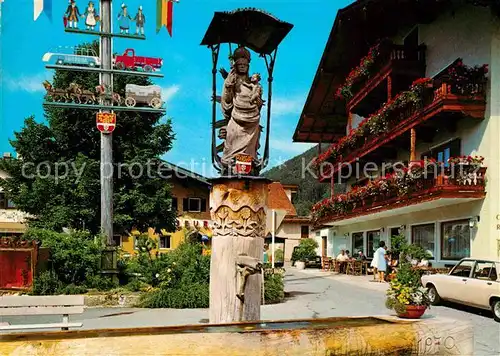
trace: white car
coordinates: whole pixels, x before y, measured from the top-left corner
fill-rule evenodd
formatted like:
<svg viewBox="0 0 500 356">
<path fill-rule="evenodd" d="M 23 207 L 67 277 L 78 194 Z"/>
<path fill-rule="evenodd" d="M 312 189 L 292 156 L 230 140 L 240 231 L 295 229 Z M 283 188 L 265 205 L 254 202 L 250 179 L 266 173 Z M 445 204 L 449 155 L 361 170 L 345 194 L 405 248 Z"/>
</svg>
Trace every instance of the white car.
<svg viewBox="0 0 500 356">
<path fill-rule="evenodd" d="M 447 274 L 441 274 L 423 275 L 421 279 L 423 285 L 429 289 L 429 297 L 430 301 L 433 305 L 437 305 L 441 300 L 445 300 L 463 304 L 483 309 L 492 310 L 495 321 L 500 322 L 500 262 L 496 261 L 468 258 L 464 258 Z"/>
</svg>

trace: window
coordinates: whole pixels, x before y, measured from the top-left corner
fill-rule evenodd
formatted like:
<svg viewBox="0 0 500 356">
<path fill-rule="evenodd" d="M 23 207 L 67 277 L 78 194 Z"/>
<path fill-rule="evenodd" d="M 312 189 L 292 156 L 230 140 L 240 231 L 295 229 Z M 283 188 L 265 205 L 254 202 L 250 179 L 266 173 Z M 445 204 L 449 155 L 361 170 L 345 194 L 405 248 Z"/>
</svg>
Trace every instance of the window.
<svg viewBox="0 0 500 356">
<path fill-rule="evenodd" d="M 206 199 L 202 198 L 184 198 L 183 201 L 183 211 L 186 212 L 204 212 L 207 210 L 206 203 Z"/>
<path fill-rule="evenodd" d="M 368 258 L 373 258 L 374 254 L 374 251 L 379 247 L 380 237 L 380 232 L 381 231 L 377 230 L 375 231 L 371 231 L 367 232 L 367 252 L 366 254 Z"/>
<path fill-rule="evenodd" d="M 122 237 L 119 235 L 115 235 L 114 234 L 113 239 L 114 246 L 120 246 L 120 248 L 123 244 L 122 243 Z"/>
<path fill-rule="evenodd" d="M 434 258 L 435 244 L 435 224 L 426 224 L 424 225 L 418 225 L 412 226 L 412 243 L 421 247 L 433 256 L 431 257 Z"/>
<path fill-rule="evenodd" d="M 10 200 L 9 200 L 7 196 L 4 192 L 0 192 L 0 209 L 10 209 L 15 208 L 15 207 L 14 203 Z"/>
<path fill-rule="evenodd" d="M 306 226 L 301 226 L 301 238 L 308 238 L 309 236 L 309 226 L 305 225 Z"/>
<path fill-rule="evenodd" d="M 352 233 L 352 246 L 353 252 L 352 250 L 353 255 L 359 251 L 364 251 L 364 241 L 363 234 L 362 232 L 358 232 L 356 233 Z"/>
<path fill-rule="evenodd" d="M 176 211 L 178 211 L 178 201 L 176 197 L 172 197 L 171 208 L 171 210 Z"/>
<path fill-rule="evenodd" d="M 497 280 L 497 274 L 495 266 L 493 262 L 478 261 L 475 266 L 473 276 L 473 278 L 484 280 L 488 280 L 495 281 Z"/>
<path fill-rule="evenodd" d="M 446 222 L 442 223 L 441 236 L 441 258 L 444 260 L 459 260 L 463 258 L 470 257 L 470 229 L 468 220 L 462 220 L 460 221 Z"/>
<path fill-rule="evenodd" d="M 435 159 L 439 162 L 444 162 L 444 166 L 448 166 L 448 159 L 451 157 L 461 156 L 461 143 L 460 139 L 455 139 L 451 141 L 433 148 L 430 150 L 422 154 L 421 157 L 423 159 L 426 157 Z"/>
<path fill-rule="evenodd" d="M 163 249 L 170 249 L 171 247 L 171 236 L 169 235 L 161 235 L 160 238 L 160 248 Z"/>
<path fill-rule="evenodd" d="M 454 268 L 450 274 L 450 275 L 460 277 L 466 277 L 468 278 L 472 269 L 473 263 L 475 262 L 466 260 L 467 261 L 463 261 Z"/>
</svg>

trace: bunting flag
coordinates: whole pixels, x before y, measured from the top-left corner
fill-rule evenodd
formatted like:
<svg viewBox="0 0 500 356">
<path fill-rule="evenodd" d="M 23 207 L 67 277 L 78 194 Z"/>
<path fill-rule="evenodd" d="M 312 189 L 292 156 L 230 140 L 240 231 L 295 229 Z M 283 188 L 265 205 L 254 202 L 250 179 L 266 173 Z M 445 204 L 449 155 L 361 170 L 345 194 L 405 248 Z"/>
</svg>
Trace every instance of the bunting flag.
<svg viewBox="0 0 500 356">
<path fill-rule="evenodd" d="M 33 0 L 34 4 L 34 21 L 36 21 L 42 12 L 46 12 L 45 13 L 51 22 L 52 20 L 52 0 Z"/>
<path fill-rule="evenodd" d="M 156 32 L 158 33 L 164 25 L 169 33 L 172 38 L 172 28 L 173 6 L 173 0 L 157 0 L 157 21 Z"/>
</svg>

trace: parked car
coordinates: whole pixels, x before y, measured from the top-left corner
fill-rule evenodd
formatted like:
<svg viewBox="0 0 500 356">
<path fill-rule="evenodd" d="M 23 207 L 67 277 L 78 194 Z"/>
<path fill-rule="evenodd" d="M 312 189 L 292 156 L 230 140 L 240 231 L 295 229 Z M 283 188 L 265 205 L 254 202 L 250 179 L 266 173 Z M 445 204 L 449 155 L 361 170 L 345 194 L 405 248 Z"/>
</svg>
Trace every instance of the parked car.
<svg viewBox="0 0 500 356">
<path fill-rule="evenodd" d="M 439 304 L 443 300 L 455 302 L 483 309 L 491 309 L 493 313 L 495 321 L 500 322 L 500 262 L 496 261 L 479 259 L 465 258 L 452 268 L 448 274 L 441 274 L 423 275 L 421 279 L 423 285 L 429 289 L 429 299 L 433 305 Z"/>
</svg>

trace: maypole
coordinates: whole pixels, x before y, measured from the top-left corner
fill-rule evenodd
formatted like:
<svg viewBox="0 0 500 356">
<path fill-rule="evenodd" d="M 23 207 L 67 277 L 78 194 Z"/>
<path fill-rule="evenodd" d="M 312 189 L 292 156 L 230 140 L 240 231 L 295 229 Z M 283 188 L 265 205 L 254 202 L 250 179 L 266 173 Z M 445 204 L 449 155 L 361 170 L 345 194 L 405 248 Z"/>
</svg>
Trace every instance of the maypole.
<svg viewBox="0 0 500 356">
<path fill-rule="evenodd" d="M 158 85 L 142 86 L 127 84 L 125 93 L 116 93 L 113 89 L 113 75 L 130 75 L 156 77 L 164 77 L 158 71 L 164 63 L 161 58 L 140 57 L 138 61 L 134 51 L 129 49 L 121 56 L 116 56 L 113 64 L 113 38 L 120 38 L 138 40 L 145 40 L 144 27 L 146 20 L 140 5 L 134 18 L 130 14 L 126 4 L 122 4 L 118 18 L 119 32 L 113 30 L 112 11 L 112 0 L 100 0 L 98 12 L 92 1 L 84 11 L 80 11 L 75 0 L 70 0 L 64 16 L 65 33 L 95 35 L 100 37 L 99 54 L 79 51 L 72 53 L 47 53 L 44 57 L 44 61 L 49 62 L 56 57 L 58 62 L 46 64 L 46 68 L 50 69 L 99 73 L 99 86 L 94 90 L 90 88 L 82 88 L 73 83 L 69 88 L 54 88 L 46 81 L 47 98 L 53 99 L 44 102 L 45 107 L 73 108 L 96 111 L 96 125 L 101 134 L 100 161 L 101 206 L 101 232 L 105 236 L 107 248 L 103 260 L 103 273 L 116 274 L 117 270 L 116 248 L 113 237 L 113 180 L 114 176 L 113 159 L 113 133 L 116 123 L 116 111 L 125 111 L 165 113 L 161 96 L 161 89 Z M 172 17 L 172 8 L 165 10 L 171 0 L 157 0 L 158 19 L 169 26 L 169 32 L 171 35 Z M 51 7 L 50 0 L 34 0 L 34 18 L 37 19 L 41 12 L 45 11 L 50 19 Z M 131 22 L 136 24 L 136 33 L 129 33 Z M 86 29 L 79 29 L 79 21 L 85 24 Z"/>
</svg>

